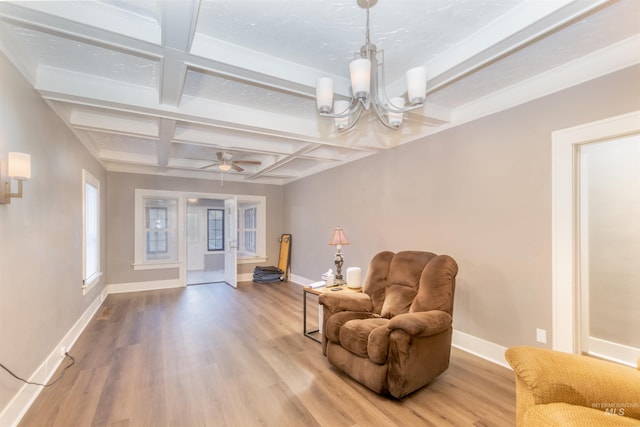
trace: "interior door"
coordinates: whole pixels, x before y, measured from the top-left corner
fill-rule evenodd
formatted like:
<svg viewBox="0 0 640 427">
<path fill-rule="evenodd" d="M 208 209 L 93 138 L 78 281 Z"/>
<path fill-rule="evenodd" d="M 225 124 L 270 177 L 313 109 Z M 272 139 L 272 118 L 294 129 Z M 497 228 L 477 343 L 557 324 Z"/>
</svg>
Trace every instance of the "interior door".
<svg viewBox="0 0 640 427">
<path fill-rule="evenodd" d="M 580 227 L 579 267 L 581 329 L 580 350 L 594 355 L 623 362 L 634 367 L 640 355 L 640 337 L 637 332 L 637 326 L 640 322 L 640 312 L 637 305 L 640 300 L 640 225 L 640 136 L 635 135 L 612 140 L 580 145 L 579 187 L 580 191 L 579 223 Z"/>
<path fill-rule="evenodd" d="M 238 247 L 237 216 L 237 197 L 231 198 L 225 200 L 225 259 L 224 278 L 225 282 L 235 288 L 237 287 L 237 251 Z"/>
<path fill-rule="evenodd" d="M 204 209 L 190 206 L 187 211 L 187 271 L 204 270 L 204 260 L 206 244 L 203 240 L 201 224 L 206 224 L 206 218 L 202 218 Z"/>
</svg>

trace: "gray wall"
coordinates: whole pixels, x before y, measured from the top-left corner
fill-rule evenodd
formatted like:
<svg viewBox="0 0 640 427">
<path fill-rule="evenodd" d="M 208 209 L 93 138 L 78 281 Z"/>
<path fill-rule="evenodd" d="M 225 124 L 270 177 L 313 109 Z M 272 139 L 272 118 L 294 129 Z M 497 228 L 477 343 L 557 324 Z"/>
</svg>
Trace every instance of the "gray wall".
<svg viewBox="0 0 640 427">
<path fill-rule="evenodd" d="M 636 66 L 452 129 L 289 184 L 285 188 L 285 229 L 293 234 L 293 274 L 318 281 L 320 274 L 333 266 L 334 248 L 327 245 L 332 229 L 338 225 L 343 226 L 351 244 L 343 248 L 346 266 L 361 266 L 365 275 L 370 258 L 380 250 L 425 250 L 453 256 L 460 266 L 455 299 L 454 326 L 458 330 L 503 346 L 535 343 L 535 328 L 548 330 L 547 347 L 551 346 L 551 131 L 640 109 L 639 83 L 640 67 Z"/>
<path fill-rule="evenodd" d="M 283 186 L 227 182 L 222 187 L 218 181 L 120 173 L 109 172 L 108 177 L 109 186 L 108 197 L 108 226 L 111 231 L 107 248 L 108 261 L 109 284 L 127 283 L 171 279 L 178 278 L 178 269 L 144 270 L 134 271 L 132 266 L 134 258 L 134 213 L 135 189 L 143 189 L 177 191 L 204 193 L 248 195 L 266 196 L 266 211 L 267 217 L 266 246 L 269 265 L 277 263 L 279 247 L 277 239 L 283 231 L 282 213 L 283 199 Z M 256 264 L 240 264 L 238 270 L 239 274 L 252 272 Z"/>
<path fill-rule="evenodd" d="M 6 159 L 7 151 L 19 151 L 31 154 L 32 178 L 24 183 L 24 195 L 22 199 L 15 199 L 8 205 L 0 205 L 0 362 L 24 377 L 30 377 L 99 294 L 109 276 L 103 275 L 99 283 L 86 296 L 82 296 L 82 168 L 89 170 L 101 183 L 101 216 L 105 219 L 107 184 L 105 171 L 6 58 L 0 52 L 0 155 Z M 0 375 L 0 412 L 23 384 L 2 371 Z M 102 223 L 102 271 L 105 272 L 106 226 Z"/>
</svg>

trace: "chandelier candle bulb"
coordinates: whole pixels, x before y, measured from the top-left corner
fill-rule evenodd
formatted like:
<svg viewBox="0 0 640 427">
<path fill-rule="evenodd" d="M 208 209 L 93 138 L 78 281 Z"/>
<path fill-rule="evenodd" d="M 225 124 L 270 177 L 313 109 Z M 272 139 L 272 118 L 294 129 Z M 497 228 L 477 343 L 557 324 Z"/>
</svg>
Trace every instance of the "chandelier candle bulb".
<svg viewBox="0 0 640 427">
<path fill-rule="evenodd" d="M 411 104 L 414 105 L 419 104 L 423 102 L 426 96 L 426 81 L 427 83 L 426 69 L 423 67 L 416 67 L 411 69 L 407 73 L 407 77 L 408 97 Z"/>
<path fill-rule="evenodd" d="M 361 99 L 365 99 L 369 96 L 370 88 L 371 66 L 371 60 L 364 58 L 360 58 L 351 62 L 349 66 L 353 93 L 356 98 Z"/>
<path fill-rule="evenodd" d="M 387 112 L 389 122 L 393 128 L 399 128 L 403 121 L 403 111 L 393 111 L 396 110 L 402 110 L 405 103 L 403 97 L 394 97 L 389 100 L 389 104 L 387 105 L 389 109 L 388 114 Z"/>
<path fill-rule="evenodd" d="M 316 94 L 317 106 L 318 110 L 322 112 L 327 113 L 331 111 L 331 107 L 333 103 L 333 79 L 324 77 L 317 79 L 316 85 Z"/>
</svg>

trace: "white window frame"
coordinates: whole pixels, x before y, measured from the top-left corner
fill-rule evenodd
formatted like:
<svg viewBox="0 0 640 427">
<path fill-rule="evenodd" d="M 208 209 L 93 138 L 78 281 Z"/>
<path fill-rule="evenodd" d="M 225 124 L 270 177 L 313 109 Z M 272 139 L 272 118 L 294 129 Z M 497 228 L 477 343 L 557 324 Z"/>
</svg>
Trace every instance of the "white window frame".
<svg viewBox="0 0 640 427">
<path fill-rule="evenodd" d="M 101 221 L 100 212 L 101 208 L 100 203 L 101 199 L 100 188 L 100 181 L 88 171 L 84 169 L 82 171 L 82 291 L 84 296 L 98 283 L 102 275 L 101 268 L 101 250 L 100 252 L 101 243 L 100 239 L 101 233 Z M 88 271 L 89 261 L 87 258 L 90 241 L 94 241 L 95 246 L 94 250 L 96 255 L 96 268 L 92 271 Z M 96 188 L 96 204 L 92 207 L 87 206 L 90 200 L 87 194 L 87 185 Z M 92 224 L 87 221 L 87 215 L 89 211 L 95 211 L 95 217 L 92 222 L 95 228 L 95 236 L 92 237 L 89 229 Z"/>
<path fill-rule="evenodd" d="M 264 262 L 267 260 L 266 251 L 266 196 L 238 196 L 238 212 L 242 209 L 243 205 L 254 205 L 257 209 L 256 216 L 257 214 L 256 253 L 254 254 L 249 254 L 243 253 L 239 248 L 238 255 L 238 264 L 244 264 L 260 262 Z M 240 224 L 238 229 L 240 232 Z"/>
<path fill-rule="evenodd" d="M 135 189 L 134 218 L 134 259 L 133 266 L 134 270 L 142 270 L 172 268 L 179 268 L 182 264 L 184 240 L 183 236 L 184 226 L 184 197 L 178 192 L 157 190 Z M 150 198 L 176 200 L 176 225 L 175 230 L 177 250 L 176 254 L 176 258 L 168 260 L 147 260 L 146 253 L 146 247 L 147 243 L 145 221 L 145 200 Z"/>
</svg>

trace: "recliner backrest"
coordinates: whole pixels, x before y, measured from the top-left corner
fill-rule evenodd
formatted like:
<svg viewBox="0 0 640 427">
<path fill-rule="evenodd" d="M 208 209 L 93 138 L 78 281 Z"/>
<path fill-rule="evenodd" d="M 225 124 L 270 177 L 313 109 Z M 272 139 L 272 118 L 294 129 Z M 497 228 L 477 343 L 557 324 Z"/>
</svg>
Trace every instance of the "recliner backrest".
<svg viewBox="0 0 640 427">
<path fill-rule="evenodd" d="M 455 280 L 458 270 L 458 266 L 454 259 L 446 255 L 439 255 L 430 260 L 430 261 L 422 273 L 417 294 L 412 303 L 409 311 L 414 312 L 436 310 L 443 310 L 452 316 L 455 286 Z"/>
<path fill-rule="evenodd" d="M 374 312 L 388 318 L 399 314 L 408 312 L 414 299 L 417 294 L 421 275 L 426 265 L 436 255 L 430 252 L 412 251 L 406 251 L 395 253 L 386 251 L 378 254 L 371 261 L 365 284 L 365 292 L 372 298 Z"/>
</svg>

